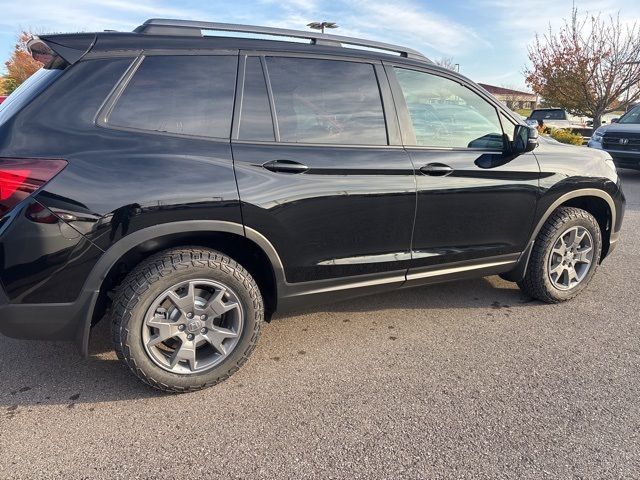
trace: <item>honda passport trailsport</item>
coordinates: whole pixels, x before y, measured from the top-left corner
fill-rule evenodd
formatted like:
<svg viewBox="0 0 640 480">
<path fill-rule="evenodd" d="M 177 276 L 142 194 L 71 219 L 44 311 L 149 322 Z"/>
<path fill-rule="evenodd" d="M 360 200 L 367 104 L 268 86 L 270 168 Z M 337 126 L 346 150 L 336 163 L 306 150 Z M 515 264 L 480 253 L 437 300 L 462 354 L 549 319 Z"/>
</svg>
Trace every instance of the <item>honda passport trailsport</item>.
<svg viewBox="0 0 640 480">
<path fill-rule="evenodd" d="M 567 146 L 542 138 L 482 88 L 457 73 L 438 67 L 415 50 L 372 41 L 310 32 L 204 22 L 153 19 L 131 32 L 62 34 L 34 37 L 29 44 L 31 55 L 46 64 L 0 106 L 0 333 L 19 338 L 74 340 L 86 356 L 92 327 L 109 311 L 116 354 L 145 382 L 160 390 L 182 392 L 217 384 L 239 369 L 255 347 L 263 321 L 277 311 L 395 289 L 496 274 L 517 283 L 526 294 L 545 302 L 565 302 L 586 288 L 599 264 L 618 243 L 625 201 L 611 156 L 600 150 Z M 246 33 L 308 39 L 310 43 L 246 38 Z M 240 38 L 203 35 L 210 31 L 240 31 Z"/>
</svg>

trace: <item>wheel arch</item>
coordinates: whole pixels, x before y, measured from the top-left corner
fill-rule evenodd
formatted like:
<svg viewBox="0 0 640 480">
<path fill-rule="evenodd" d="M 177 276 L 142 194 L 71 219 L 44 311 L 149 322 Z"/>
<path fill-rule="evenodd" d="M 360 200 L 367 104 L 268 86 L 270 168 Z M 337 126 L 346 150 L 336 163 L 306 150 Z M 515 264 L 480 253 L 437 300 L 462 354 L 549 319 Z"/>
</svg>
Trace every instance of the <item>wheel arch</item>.
<svg viewBox="0 0 640 480">
<path fill-rule="evenodd" d="M 588 212 L 594 216 L 600 226 L 602 237 L 602 250 L 600 260 L 604 259 L 609 251 L 611 231 L 616 221 L 616 205 L 610 194 L 603 190 L 595 188 L 585 188 L 568 192 L 560 196 L 548 206 L 537 222 L 530 236 L 529 241 L 516 266 L 513 270 L 500 276 L 505 279 L 511 281 L 519 281 L 523 279 L 528 265 L 533 245 L 543 225 L 558 207 L 569 206 L 580 208 Z"/>
<path fill-rule="evenodd" d="M 101 257 L 92 270 L 85 284 L 84 291 L 92 294 L 93 300 L 76 334 L 76 340 L 83 355 L 87 356 L 91 328 L 100 321 L 110 302 L 109 293 L 117 286 L 132 267 L 155 253 L 173 247 L 190 245 L 215 249 L 233 258 L 249 271 L 258 284 L 263 295 L 267 317 L 274 312 L 277 306 L 278 291 L 285 282 L 283 265 L 275 249 L 268 239 L 255 230 L 232 222 L 208 220 L 194 220 L 157 225 L 133 232 L 111 246 Z"/>
</svg>

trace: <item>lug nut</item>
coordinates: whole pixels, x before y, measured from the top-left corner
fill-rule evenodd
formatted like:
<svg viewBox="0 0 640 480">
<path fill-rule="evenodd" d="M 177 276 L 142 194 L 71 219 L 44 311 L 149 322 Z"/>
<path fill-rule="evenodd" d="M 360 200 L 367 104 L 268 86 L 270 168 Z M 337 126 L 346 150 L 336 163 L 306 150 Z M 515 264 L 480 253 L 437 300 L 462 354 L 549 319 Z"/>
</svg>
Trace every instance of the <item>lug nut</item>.
<svg viewBox="0 0 640 480">
<path fill-rule="evenodd" d="M 207 332 L 207 328 L 202 328 L 201 331 L 202 334 L 206 334 Z"/>
<path fill-rule="evenodd" d="M 187 334 L 187 338 L 188 340 L 192 340 L 194 339 L 194 335 L 193 334 L 189 334 L 188 336 Z"/>
<path fill-rule="evenodd" d="M 192 312 L 188 312 L 186 316 L 188 317 L 186 318 L 193 318 L 193 314 Z"/>
<path fill-rule="evenodd" d="M 201 321 L 202 320 L 206 320 L 207 318 L 208 317 L 204 314 L 200 316 Z"/>
<path fill-rule="evenodd" d="M 184 325 L 179 325 L 178 328 L 180 331 L 184 331 L 185 327 Z"/>
</svg>

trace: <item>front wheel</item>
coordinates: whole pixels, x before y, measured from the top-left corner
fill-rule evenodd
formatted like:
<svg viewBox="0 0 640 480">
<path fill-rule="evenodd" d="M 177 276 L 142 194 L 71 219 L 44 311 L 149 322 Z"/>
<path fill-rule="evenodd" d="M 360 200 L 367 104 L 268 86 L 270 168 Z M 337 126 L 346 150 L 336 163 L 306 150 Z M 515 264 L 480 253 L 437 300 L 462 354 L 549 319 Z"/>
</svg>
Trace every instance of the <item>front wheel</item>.
<svg viewBox="0 0 640 480">
<path fill-rule="evenodd" d="M 187 392 L 211 386 L 229 377 L 245 362 L 256 345 L 264 315 L 263 303 L 259 289 L 252 277 L 242 266 L 228 257 L 216 251 L 194 247 L 173 249 L 162 252 L 144 261 L 129 274 L 120 287 L 114 301 L 112 332 L 116 353 L 142 381 L 160 390 L 174 392 Z"/>
<path fill-rule="evenodd" d="M 527 295 L 548 303 L 556 303 L 568 300 L 576 296 L 588 285 L 598 266 L 602 247 L 602 238 L 599 224 L 593 216 L 582 209 L 571 207 L 559 207 L 547 220 L 536 238 L 524 279 L 517 284 Z"/>
</svg>

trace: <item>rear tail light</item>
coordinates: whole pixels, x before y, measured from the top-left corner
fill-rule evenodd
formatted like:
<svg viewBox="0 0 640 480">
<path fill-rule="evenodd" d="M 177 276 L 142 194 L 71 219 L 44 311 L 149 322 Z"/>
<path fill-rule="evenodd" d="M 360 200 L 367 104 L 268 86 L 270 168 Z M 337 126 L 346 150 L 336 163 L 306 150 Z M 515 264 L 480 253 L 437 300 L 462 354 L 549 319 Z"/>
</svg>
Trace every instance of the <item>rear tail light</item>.
<svg viewBox="0 0 640 480">
<path fill-rule="evenodd" d="M 51 159 L 8 158 L 0 158 L 0 217 L 4 216 L 20 202 L 34 193 L 48 182 L 64 168 L 67 164 L 66 160 Z"/>
</svg>

